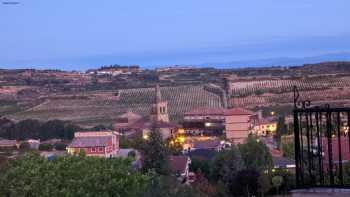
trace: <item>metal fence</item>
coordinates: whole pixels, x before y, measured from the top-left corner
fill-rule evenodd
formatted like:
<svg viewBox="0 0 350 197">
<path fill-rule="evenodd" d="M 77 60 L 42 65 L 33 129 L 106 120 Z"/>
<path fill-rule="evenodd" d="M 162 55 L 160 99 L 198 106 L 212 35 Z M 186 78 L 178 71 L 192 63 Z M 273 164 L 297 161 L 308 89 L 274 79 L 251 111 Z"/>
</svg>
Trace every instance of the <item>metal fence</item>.
<svg viewBox="0 0 350 197">
<path fill-rule="evenodd" d="M 309 100 L 301 100 L 298 90 L 294 86 L 294 129 L 295 151 L 296 173 L 296 184 L 298 188 L 317 187 L 350 187 L 350 166 L 349 162 L 350 154 L 350 137 L 349 133 L 350 115 L 350 108 L 331 108 L 329 104 L 322 106 L 313 106 Z"/>
</svg>

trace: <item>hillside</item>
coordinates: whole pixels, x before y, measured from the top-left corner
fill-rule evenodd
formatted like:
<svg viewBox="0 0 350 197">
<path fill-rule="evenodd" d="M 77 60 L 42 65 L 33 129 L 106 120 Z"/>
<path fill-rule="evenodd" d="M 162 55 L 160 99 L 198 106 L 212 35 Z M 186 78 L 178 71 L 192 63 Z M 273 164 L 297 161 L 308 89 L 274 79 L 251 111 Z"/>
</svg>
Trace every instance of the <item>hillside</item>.
<svg viewBox="0 0 350 197">
<path fill-rule="evenodd" d="M 155 84 L 159 82 L 164 98 L 168 100 L 170 119 L 174 121 L 180 121 L 183 113 L 197 107 L 211 106 L 218 107 L 234 106 L 255 109 L 259 107 L 269 108 L 280 106 L 291 105 L 293 101 L 292 89 L 295 84 L 304 98 L 308 98 L 314 102 L 331 102 L 335 105 L 349 105 L 350 93 L 350 62 L 323 62 L 323 63 L 289 67 L 282 66 L 274 67 L 229 69 L 185 67 L 170 67 L 154 70 L 132 69 L 128 67 L 114 66 L 85 73 L 48 70 L 21 69 L 17 70 L 0 70 L 0 114 L 16 120 L 31 118 L 43 120 L 50 119 L 59 119 L 70 120 L 85 126 L 103 124 L 107 125 L 113 123 L 117 116 L 129 110 L 144 115 L 148 115 L 153 101 Z"/>
<path fill-rule="evenodd" d="M 67 95 L 48 99 L 43 103 L 31 109 L 11 115 L 10 117 L 19 120 L 29 118 L 44 120 L 51 119 L 57 119 L 70 120 L 85 126 L 90 126 L 98 124 L 111 124 L 117 117 L 119 115 L 127 111 L 132 111 L 143 115 L 147 115 L 150 113 L 152 102 L 153 104 L 155 94 L 153 88 L 141 88 L 137 89 L 127 89 L 119 91 L 119 96 L 115 96 L 116 91 L 93 91 L 84 93 L 84 97 L 77 97 L 73 99 Z M 203 85 L 196 85 L 191 86 L 161 87 L 162 96 L 168 101 L 169 109 L 170 119 L 174 121 L 179 121 L 181 118 L 183 113 L 197 107 L 209 106 L 218 107 L 222 105 L 220 97 L 213 93 L 205 90 Z"/>
</svg>

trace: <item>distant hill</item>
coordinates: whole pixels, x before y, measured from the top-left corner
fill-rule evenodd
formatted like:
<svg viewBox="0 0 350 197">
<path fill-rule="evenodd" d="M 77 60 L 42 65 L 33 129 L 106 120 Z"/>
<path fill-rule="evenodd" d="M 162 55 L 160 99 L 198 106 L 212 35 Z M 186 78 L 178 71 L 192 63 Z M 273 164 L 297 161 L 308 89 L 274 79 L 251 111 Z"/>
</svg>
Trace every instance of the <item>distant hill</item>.
<svg viewBox="0 0 350 197">
<path fill-rule="evenodd" d="M 272 58 L 266 59 L 246 60 L 227 62 L 206 63 L 199 65 L 202 66 L 212 66 L 218 68 L 234 68 L 241 67 L 239 68 L 248 67 L 258 67 L 281 66 L 297 66 L 307 64 L 311 64 L 323 62 L 334 61 L 350 61 L 350 53 L 330 53 L 332 54 L 327 54 L 316 56 L 298 58 L 288 57 Z"/>
</svg>

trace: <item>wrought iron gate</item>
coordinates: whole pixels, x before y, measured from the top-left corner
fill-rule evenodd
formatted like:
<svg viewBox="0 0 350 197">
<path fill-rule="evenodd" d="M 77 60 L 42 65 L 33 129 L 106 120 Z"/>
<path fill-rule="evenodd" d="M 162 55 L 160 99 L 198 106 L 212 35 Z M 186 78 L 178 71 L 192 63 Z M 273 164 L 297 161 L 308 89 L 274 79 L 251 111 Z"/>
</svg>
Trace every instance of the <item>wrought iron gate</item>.
<svg viewBox="0 0 350 197">
<path fill-rule="evenodd" d="M 315 187 L 350 187 L 350 137 L 349 133 L 350 119 L 350 108 L 331 108 L 328 104 L 324 106 L 312 106 L 310 100 L 300 100 L 299 91 L 294 86 L 294 129 L 295 151 L 296 173 L 296 183 L 298 188 Z"/>
</svg>

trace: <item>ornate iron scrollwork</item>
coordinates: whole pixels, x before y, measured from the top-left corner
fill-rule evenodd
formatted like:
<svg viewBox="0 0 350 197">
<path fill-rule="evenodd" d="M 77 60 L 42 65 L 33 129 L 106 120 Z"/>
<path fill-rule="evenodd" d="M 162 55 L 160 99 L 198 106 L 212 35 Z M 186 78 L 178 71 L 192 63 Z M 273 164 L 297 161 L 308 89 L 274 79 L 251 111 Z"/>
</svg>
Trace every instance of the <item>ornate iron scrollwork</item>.
<svg viewBox="0 0 350 197">
<path fill-rule="evenodd" d="M 300 96 L 299 91 L 297 88 L 297 86 L 293 86 L 294 98 L 294 107 L 297 109 L 305 109 L 310 107 L 311 105 L 311 101 L 309 100 L 300 100 Z"/>
</svg>

